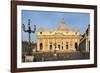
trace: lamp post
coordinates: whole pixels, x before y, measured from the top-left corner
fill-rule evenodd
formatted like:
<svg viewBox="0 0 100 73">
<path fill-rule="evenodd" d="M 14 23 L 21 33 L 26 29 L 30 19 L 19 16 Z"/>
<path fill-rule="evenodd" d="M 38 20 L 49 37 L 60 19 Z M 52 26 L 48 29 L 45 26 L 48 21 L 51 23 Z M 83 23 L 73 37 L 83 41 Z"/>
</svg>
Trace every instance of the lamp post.
<svg viewBox="0 0 100 73">
<path fill-rule="evenodd" d="M 31 30 L 30 21 L 30 19 L 28 19 L 28 27 L 27 31 L 24 24 L 22 25 L 23 31 L 29 34 L 29 38 L 28 51 L 28 55 L 32 55 L 31 42 L 31 35 L 30 37 L 31 33 L 35 33 L 36 29 L 36 25 L 34 25 L 34 30 Z"/>
</svg>

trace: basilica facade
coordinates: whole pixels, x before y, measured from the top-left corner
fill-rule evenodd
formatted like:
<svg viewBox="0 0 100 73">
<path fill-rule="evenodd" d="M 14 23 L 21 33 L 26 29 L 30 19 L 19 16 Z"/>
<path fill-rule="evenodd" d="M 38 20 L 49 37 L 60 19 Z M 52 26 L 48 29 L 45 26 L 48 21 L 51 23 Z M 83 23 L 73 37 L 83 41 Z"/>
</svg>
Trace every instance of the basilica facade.
<svg viewBox="0 0 100 73">
<path fill-rule="evenodd" d="M 52 51 L 58 51 L 62 52 L 60 51 L 67 52 L 78 51 L 79 50 L 79 46 L 81 37 L 80 30 L 79 29 L 71 30 L 66 26 L 66 23 L 64 19 L 62 19 L 59 24 L 57 28 L 54 30 L 52 30 L 48 31 L 42 28 L 43 29 L 39 29 L 36 31 L 36 35 L 37 39 L 36 38 L 37 44 L 37 51 L 45 52 Z"/>
</svg>

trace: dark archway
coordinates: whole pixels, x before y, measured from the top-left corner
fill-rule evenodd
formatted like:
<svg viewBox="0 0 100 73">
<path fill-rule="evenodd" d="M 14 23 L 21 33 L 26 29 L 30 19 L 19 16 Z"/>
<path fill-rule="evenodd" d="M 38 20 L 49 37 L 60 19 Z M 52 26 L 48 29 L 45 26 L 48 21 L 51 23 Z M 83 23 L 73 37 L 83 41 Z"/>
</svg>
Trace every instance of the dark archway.
<svg viewBox="0 0 100 73">
<path fill-rule="evenodd" d="M 78 50 L 78 45 L 79 44 L 75 43 L 75 49 Z"/>
<path fill-rule="evenodd" d="M 44 49 L 43 48 L 43 44 L 41 42 L 40 44 L 40 50 Z"/>
<path fill-rule="evenodd" d="M 60 45 L 58 45 L 59 51 L 60 49 Z"/>
<path fill-rule="evenodd" d="M 50 51 L 52 49 L 52 45 L 50 45 Z"/>
<path fill-rule="evenodd" d="M 68 49 L 68 45 L 66 45 L 66 49 Z"/>
</svg>

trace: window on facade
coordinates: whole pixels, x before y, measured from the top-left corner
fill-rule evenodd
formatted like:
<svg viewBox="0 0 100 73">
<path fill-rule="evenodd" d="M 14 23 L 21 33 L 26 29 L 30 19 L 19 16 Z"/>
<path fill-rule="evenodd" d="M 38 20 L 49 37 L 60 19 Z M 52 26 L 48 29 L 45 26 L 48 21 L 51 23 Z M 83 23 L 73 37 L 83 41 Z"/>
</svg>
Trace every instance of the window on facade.
<svg viewBox="0 0 100 73">
<path fill-rule="evenodd" d="M 44 49 L 43 48 L 43 44 L 41 42 L 40 44 L 40 50 Z"/>
<path fill-rule="evenodd" d="M 42 34 L 42 32 L 39 33 Z"/>
</svg>

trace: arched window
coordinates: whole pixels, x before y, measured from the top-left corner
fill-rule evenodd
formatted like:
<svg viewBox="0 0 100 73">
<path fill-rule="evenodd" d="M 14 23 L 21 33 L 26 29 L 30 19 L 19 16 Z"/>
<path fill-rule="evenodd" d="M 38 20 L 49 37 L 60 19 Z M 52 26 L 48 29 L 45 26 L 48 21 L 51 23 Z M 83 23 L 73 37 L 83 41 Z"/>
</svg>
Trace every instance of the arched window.
<svg viewBox="0 0 100 73">
<path fill-rule="evenodd" d="M 43 44 L 41 42 L 40 44 L 40 50 L 44 49 L 43 48 Z"/>
<path fill-rule="evenodd" d="M 42 34 L 42 32 L 39 33 Z"/>
</svg>

